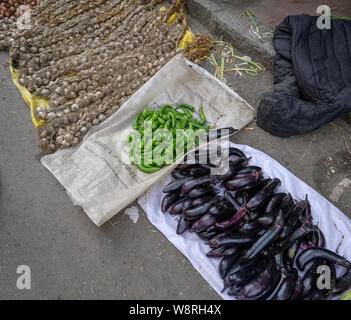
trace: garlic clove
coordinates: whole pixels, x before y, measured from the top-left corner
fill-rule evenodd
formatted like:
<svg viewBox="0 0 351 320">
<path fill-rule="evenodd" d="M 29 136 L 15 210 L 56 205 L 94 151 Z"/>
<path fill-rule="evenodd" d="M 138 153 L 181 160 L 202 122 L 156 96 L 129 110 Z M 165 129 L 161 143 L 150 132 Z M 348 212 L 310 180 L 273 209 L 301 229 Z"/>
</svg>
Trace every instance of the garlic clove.
<svg viewBox="0 0 351 320">
<path fill-rule="evenodd" d="M 84 134 L 88 131 L 87 127 L 83 126 L 84 127 L 80 128 L 80 131 Z"/>
<path fill-rule="evenodd" d="M 79 109 L 79 105 L 77 104 L 73 104 L 71 107 L 72 112 L 77 112 Z"/>
</svg>

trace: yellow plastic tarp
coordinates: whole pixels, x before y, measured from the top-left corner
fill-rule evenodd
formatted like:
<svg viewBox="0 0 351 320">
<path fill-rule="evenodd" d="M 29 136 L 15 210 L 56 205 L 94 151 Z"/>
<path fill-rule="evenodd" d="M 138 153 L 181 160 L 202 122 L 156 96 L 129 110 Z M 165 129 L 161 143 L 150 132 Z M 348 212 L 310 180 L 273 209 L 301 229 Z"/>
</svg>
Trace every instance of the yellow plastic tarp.
<svg viewBox="0 0 351 320">
<path fill-rule="evenodd" d="M 26 87 L 19 84 L 18 81 L 18 71 L 12 67 L 12 61 L 10 58 L 10 71 L 12 76 L 13 82 L 20 92 L 25 102 L 28 106 L 30 109 L 31 118 L 33 123 L 36 128 L 45 124 L 45 120 L 40 120 L 35 117 L 34 110 L 38 107 L 47 107 L 49 106 L 49 102 L 47 99 L 33 95 Z"/>
</svg>

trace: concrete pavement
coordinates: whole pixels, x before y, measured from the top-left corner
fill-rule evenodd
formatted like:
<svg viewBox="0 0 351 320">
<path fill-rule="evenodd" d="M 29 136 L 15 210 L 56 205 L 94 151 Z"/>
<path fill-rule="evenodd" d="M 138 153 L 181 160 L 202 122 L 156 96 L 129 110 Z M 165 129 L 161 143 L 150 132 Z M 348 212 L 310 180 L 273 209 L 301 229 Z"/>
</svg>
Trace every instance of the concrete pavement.
<svg viewBox="0 0 351 320">
<path fill-rule="evenodd" d="M 41 155 L 36 146 L 36 133 L 31 123 L 28 110 L 19 93 L 12 83 L 7 63 L 8 54 L 1 51 L 0 56 L 0 299 L 194 299 L 219 299 L 217 295 L 187 261 L 148 221 L 142 212 L 136 225 L 122 212 L 101 228 L 97 228 L 84 213 L 81 208 L 73 206 L 63 188 L 39 162 Z M 342 180 L 351 173 L 351 156 L 345 144 L 351 148 L 351 139 L 339 128 L 345 128 L 350 135 L 351 117 L 346 117 L 336 120 L 333 125 L 327 125 L 313 133 L 285 139 L 274 137 L 264 132 L 253 123 L 246 129 L 234 136 L 233 141 L 257 148 L 270 155 L 327 198 Z M 272 72 L 268 69 L 256 78 L 227 76 L 227 81 L 242 97 L 255 106 L 260 94 L 273 88 Z M 16 286 L 16 270 L 19 265 L 29 265 L 32 272 L 32 290 L 18 290 Z M 336 205 L 351 218 L 350 186 L 345 188 Z M 210 33 L 205 27 L 191 19 L 191 28 L 195 31 Z M 235 46 L 236 54 L 249 54 L 240 51 Z M 205 61 L 203 66 L 212 71 Z M 260 63 L 260 57 L 251 56 Z"/>
</svg>

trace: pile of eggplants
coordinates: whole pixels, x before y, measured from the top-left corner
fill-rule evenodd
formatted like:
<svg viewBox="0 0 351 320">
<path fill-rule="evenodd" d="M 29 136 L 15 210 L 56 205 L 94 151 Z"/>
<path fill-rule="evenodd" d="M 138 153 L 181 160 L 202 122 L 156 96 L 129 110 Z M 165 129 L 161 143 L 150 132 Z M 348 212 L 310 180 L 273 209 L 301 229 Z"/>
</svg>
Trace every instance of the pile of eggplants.
<svg viewBox="0 0 351 320">
<path fill-rule="evenodd" d="M 243 152 L 236 148 L 229 148 L 229 170 L 221 175 L 211 175 L 211 168 L 219 165 L 197 160 L 204 156 L 209 158 L 208 152 L 197 151 L 194 162 L 179 165 L 172 173 L 174 180 L 162 190 L 166 194 L 162 201 L 161 208 L 164 213 L 179 217 L 176 233 L 181 234 L 187 230 L 196 233 L 211 248 L 206 257 L 221 259 L 219 265 L 219 273 L 224 283 L 224 291 L 238 299 L 295 300 L 323 300 L 342 293 L 351 287 L 351 263 L 336 253 L 324 248 L 324 237 L 322 232 L 313 222 L 308 196 L 303 200 L 294 200 L 291 195 L 276 191 L 282 182 L 278 179 L 264 178 L 261 167 L 249 165 L 249 160 Z M 330 289 L 317 289 L 317 281 L 321 274 L 322 265 L 330 268 Z M 343 269 L 341 276 L 337 277 L 336 268 Z"/>
</svg>

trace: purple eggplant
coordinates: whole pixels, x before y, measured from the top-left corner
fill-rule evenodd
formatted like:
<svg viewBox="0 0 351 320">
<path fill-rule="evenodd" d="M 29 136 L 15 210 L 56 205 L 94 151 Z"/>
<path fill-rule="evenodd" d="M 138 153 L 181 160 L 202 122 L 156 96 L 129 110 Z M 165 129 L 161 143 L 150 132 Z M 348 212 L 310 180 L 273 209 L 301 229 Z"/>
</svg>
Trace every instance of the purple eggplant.
<svg viewBox="0 0 351 320">
<path fill-rule="evenodd" d="M 301 222 L 298 218 L 292 217 L 290 217 L 284 226 L 284 227 L 279 237 L 279 238 L 282 242 L 283 240 L 288 238 L 295 230 L 300 228 L 301 226 Z"/>
<path fill-rule="evenodd" d="M 176 193 L 168 193 L 163 199 L 161 205 L 161 209 L 163 213 L 165 213 L 169 207 L 175 203 L 179 198 L 179 195 Z"/>
<path fill-rule="evenodd" d="M 172 205 L 167 209 L 167 212 L 172 215 L 176 215 L 182 213 L 182 211 L 190 206 L 192 202 L 190 199 L 186 198 L 181 198 Z"/>
<path fill-rule="evenodd" d="M 185 163 L 179 165 L 177 168 L 178 171 L 184 172 L 184 174 L 188 174 L 187 173 L 183 171 L 191 170 L 190 169 L 199 167 L 199 164 L 197 163 L 186 163 L 187 159 L 186 158 L 184 159 Z"/>
<path fill-rule="evenodd" d="M 191 208 L 184 211 L 183 210 L 183 215 L 185 219 L 189 220 L 193 220 L 198 218 L 205 214 L 216 202 L 217 200 L 215 199 L 213 199 L 208 202 L 196 207 Z"/>
<path fill-rule="evenodd" d="M 247 265 L 243 264 L 241 268 L 239 268 L 233 272 L 231 270 L 228 274 L 224 279 L 224 289 L 231 286 L 235 285 L 238 286 L 242 286 L 248 283 L 261 274 L 266 266 L 269 260 L 267 256 L 262 255 L 260 261 L 260 263 L 251 264 Z"/>
<path fill-rule="evenodd" d="M 243 219 L 239 222 L 238 226 L 239 228 L 241 227 L 246 223 L 250 222 L 251 220 L 248 214 L 246 214 Z"/>
<path fill-rule="evenodd" d="M 249 214 L 244 217 L 249 219 L 247 221 L 253 222 L 257 220 L 257 219 L 262 213 L 263 212 L 259 209 L 257 210 L 256 210 L 249 212 Z"/>
<path fill-rule="evenodd" d="M 176 169 L 174 170 L 173 170 L 171 174 L 172 174 L 172 176 L 176 179 L 181 179 L 189 177 L 189 175 L 185 173 L 180 171 L 181 170 Z"/>
<path fill-rule="evenodd" d="M 222 229 L 227 229 L 233 226 L 242 220 L 244 217 L 248 212 L 248 211 L 245 207 L 241 207 L 231 218 L 227 220 L 222 222 L 216 223 L 216 227 L 219 229 L 224 230 Z"/>
<path fill-rule="evenodd" d="M 261 173 L 256 172 L 256 173 L 245 174 L 244 176 L 234 176 L 232 179 L 225 181 L 223 185 L 226 189 L 231 190 L 236 190 L 241 189 L 247 186 L 252 186 L 256 185 L 258 181 L 261 177 Z"/>
<path fill-rule="evenodd" d="M 237 180 L 235 179 L 249 178 L 253 176 L 255 176 L 258 178 L 255 180 L 258 184 L 259 181 L 264 180 L 263 177 L 263 173 L 262 171 L 258 171 L 252 170 L 246 173 L 245 173 L 241 171 L 237 172 L 235 176 L 234 176 L 229 180 L 227 181 Z"/>
<path fill-rule="evenodd" d="M 335 294 L 340 294 L 351 288 L 351 270 L 350 270 L 348 271 L 347 271 L 340 277 L 336 279 L 335 290 Z"/>
<path fill-rule="evenodd" d="M 229 272 L 228 275 L 239 271 L 240 270 L 247 270 L 253 267 L 258 264 L 267 257 L 267 254 L 260 254 L 253 259 L 251 260 L 247 260 L 240 258 L 233 266 Z M 242 247 L 242 251 L 243 253 L 246 248 L 246 245 Z"/>
<path fill-rule="evenodd" d="M 282 278 L 282 274 L 276 270 L 275 274 L 273 274 L 273 278 L 270 285 L 259 295 L 253 298 L 253 300 L 265 300 L 272 295 L 272 292 L 274 292 L 279 284 L 280 284 Z"/>
<path fill-rule="evenodd" d="M 209 201 L 213 200 L 213 197 L 209 196 L 204 196 L 194 199 L 191 206 L 194 207 L 196 207 L 204 204 L 209 202 Z"/>
<path fill-rule="evenodd" d="M 215 216 L 217 216 L 221 215 L 222 211 L 221 207 L 219 206 L 221 205 L 215 205 L 208 210 L 208 214 Z"/>
<path fill-rule="evenodd" d="M 229 215 L 234 212 L 233 211 L 232 205 L 228 203 L 229 202 L 222 198 L 224 197 L 219 197 L 218 207 L 219 207 L 223 214 Z"/>
<path fill-rule="evenodd" d="M 303 289 L 302 279 L 299 275 L 296 281 L 294 290 L 292 295 L 290 299 L 291 300 L 300 300 L 301 298 L 302 293 Z"/>
<path fill-rule="evenodd" d="M 228 246 L 249 244 L 253 242 L 256 238 L 257 236 L 254 234 L 250 234 L 234 233 L 220 239 L 216 241 L 210 241 L 210 246 L 216 248 L 214 247 Z"/>
<path fill-rule="evenodd" d="M 219 233 L 215 230 L 206 229 L 208 230 L 204 230 L 200 232 L 196 232 L 197 235 L 203 240 L 209 240 L 218 234 Z"/>
<path fill-rule="evenodd" d="M 297 278 L 298 277 L 298 273 L 296 269 L 291 269 L 293 270 L 289 271 L 285 277 L 283 277 L 283 280 L 279 286 L 275 294 L 272 298 L 272 300 L 289 300 L 293 294 L 294 292 L 295 287 Z"/>
<path fill-rule="evenodd" d="M 198 187 L 192 190 L 188 193 L 188 197 L 193 199 L 194 198 L 202 197 L 207 196 L 209 196 L 212 192 L 210 188 L 204 187 Z"/>
<path fill-rule="evenodd" d="M 191 229 L 193 231 L 197 232 L 201 232 L 207 229 L 211 226 L 215 224 L 217 220 L 217 218 L 216 216 L 209 213 L 206 213 L 206 214 L 192 224 Z"/>
<path fill-rule="evenodd" d="M 164 193 L 175 192 L 180 190 L 184 184 L 185 183 L 190 181 L 194 178 L 192 177 L 186 177 L 174 181 L 170 183 L 165 187 L 163 191 Z"/>
<path fill-rule="evenodd" d="M 237 285 L 232 285 L 230 289 L 228 290 L 227 294 L 230 296 L 238 297 L 236 296 L 239 294 L 241 287 Z M 224 293 L 224 290 L 227 288 L 224 288 L 223 291 Z"/>
<path fill-rule="evenodd" d="M 246 192 L 245 192 L 239 194 L 238 190 L 233 196 L 233 192 L 230 192 L 229 190 L 229 192 L 234 198 L 240 206 L 239 208 L 244 207 L 245 207 L 250 198 L 249 199 L 249 194 Z"/>
<path fill-rule="evenodd" d="M 190 162 L 194 163 L 192 167 L 198 167 L 200 164 L 207 163 L 210 165 L 210 159 L 211 155 L 215 155 L 215 154 L 219 157 L 221 154 L 219 149 L 216 151 L 214 151 L 207 149 L 203 150 L 197 150 L 196 149 L 194 153 L 187 154 L 184 158 L 184 164 L 190 164 Z M 179 168 L 182 170 L 186 170 L 188 169 L 185 165 L 181 165 L 177 168 Z"/>
<path fill-rule="evenodd" d="M 220 181 L 225 181 L 236 175 L 238 171 L 239 171 L 247 165 L 247 159 L 245 158 L 240 158 L 235 161 L 229 163 L 229 166 L 228 171 L 221 175 L 217 175 L 216 178 Z"/>
<path fill-rule="evenodd" d="M 210 251 L 206 253 L 206 256 L 210 258 L 219 258 L 223 257 L 223 255 L 225 251 L 226 249 L 227 251 L 227 247 L 223 246 L 221 247 L 215 248 L 210 250 Z"/>
<path fill-rule="evenodd" d="M 293 268 L 296 255 L 297 255 L 302 240 L 300 239 L 296 240 L 295 241 L 289 248 L 282 251 L 283 265 L 289 270 L 291 270 Z"/>
<path fill-rule="evenodd" d="M 273 256 L 269 256 L 269 260 L 266 266 L 263 270 L 258 276 L 248 283 L 243 286 L 238 293 L 237 298 L 242 299 L 263 299 L 266 297 L 275 289 L 279 282 L 280 278 L 280 272 L 278 272 L 275 260 Z"/>
<path fill-rule="evenodd" d="M 188 193 L 192 190 L 196 188 L 201 186 L 205 186 L 209 184 L 214 181 L 214 176 L 204 176 L 197 178 L 185 181 L 181 186 L 180 196 L 183 196 Z"/>
<path fill-rule="evenodd" d="M 321 273 L 319 274 L 317 269 L 316 282 L 312 291 L 309 295 L 304 298 L 307 300 L 326 300 L 332 295 L 335 288 L 337 278 L 336 273 L 336 269 L 334 264 L 329 262 L 321 261 L 323 265 L 325 265 L 329 267 L 329 271 L 330 279 L 329 277 L 330 283 L 330 287 L 328 288 L 318 288 L 318 278 L 323 274 Z"/>
<path fill-rule="evenodd" d="M 277 187 L 282 183 L 279 179 L 275 178 L 259 192 L 247 203 L 246 207 L 249 211 L 253 211 L 263 206 L 269 201 Z"/>
<path fill-rule="evenodd" d="M 284 227 L 280 236 L 281 239 L 284 239 L 290 235 L 291 235 L 294 230 L 300 226 L 301 226 L 301 222 L 300 218 L 307 205 L 307 203 L 303 201 L 301 202 L 296 204 L 291 211 L 291 212 Z"/>
<path fill-rule="evenodd" d="M 177 225 L 177 234 L 181 234 L 185 232 L 189 227 L 191 224 L 191 222 L 186 220 L 182 217 L 180 217 L 180 218 Z"/>
<path fill-rule="evenodd" d="M 279 206 L 283 199 L 286 195 L 285 193 L 276 193 L 278 194 L 274 194 L 271 198 L 270 201 L 269 201 L 264 214 L 267 215 L 274 215 L 275 209 Z"/>
<path fill-rule="evenodd" d="M 258 217 L 256 221 L 262 226 L 266 228 L 272 225 L 276 218 L 273 214 L 265 214 L 260 217 Z"/>
<path fill-rule="evenodd" d="M 291 195 L 292 194 L 287 194 L 282 200 L 278 208 L 277 215 L 281 215 L 285 218 L 289 217 L 292 210 L 293 210 L 294 206 L 294 201 Z"/>
<path fill-rule="evenodd" d="M 262 174 L 260 175 L 263 175 L 263 172 L 261 167 L 255 166 L 247 166 L 244 168 L 239 171 L 238 171 L 237 175 L 251 173 L 257 172 Z"/>
<path fill-rule="evenodd" d="M 317 280 L 319 275 L 318 276 L 317 270 L 319 266 L 324 264 L 322 260 L 318 259 L 318 260 L 314 262 L 311 266 L 306 272 L 303 277 L 302 280 L 303 289 L 301 293 L 302 298 L 305 298 L 310 295 L 313 291 L 315 289 Z"/>
<path fill-rule="evenodd" d="M 244 170 L 240 170 L 233 176 L 221 184 L 225 185 L 225 182 L 233 181 L 244 178 L 249 178 L 253 175 L 259 175 L 257 176 L 261 177 L 262 173 L 261 171 L 257 172 L 258 171 L 241 172 Z"/>
<path fill-rule="evenodd" d="M 315 289 L 303 300 L 326 300 L 327 297 L 326 296 L 324 291 L 316 289 Z"/>
<path fill-rule="evenodd" d="M 323 234 L 321 230 L 317 227 L 316 228 L 316 229 L 308 234 L 307 235 L 305 241 L 307 242 L 307 246 L 310 247 L 318 247 L 323 248 L 325 244 L 325 239 Z"/>
<path fill-rule="evenodd" d="M 305 296 L 305 300 L 325 300 L 329 298 L 332 294 L 333 293 L 336 281 L 336 270 L 334 264 L 329 264 L 326 265 L 329 267 L 330 273 L 330 288 L 325 288 L 319 289 L 316 283 L 315 284 L 313 290 L 309 294 Z M 318 277 L 321 275 L 317 273 L 316 278 L 316 282 L 317 282 Z M 322 262 L 323 265 L 326 262 Z"/>
<path fill-rule="evenodd" d="M 224 279 L 232 267 L 238 260 L 241 254 L 241 252 L 239 249 L 236 253 L 230 256 L 222 258 L 219 264 L 219 273 L 221 278 Z"/>
<path fill-rule="evenodd" d="M 242 197 L 246 195 L 249 200 L 250 200 L 254 197 L 260 192 L 262 191 L 264 187 L 268 185 L 268 184 L 273 180 L 269 178 L 267 179 L 259 179 L 257 183 L 253 185 L 249 185 L 244 187 L 237 190 L 236 189 L 235 198 L 237 201 L 239 197 Z"/>
<path fill-rule="evenodd" d="M 313 223 L 313 219 L 311 211 L 311 207 L 310 203 L 308 199 L 308 195 L 306 193 L 306 197 L 304 201 L 306 203 L 306 207 L 302 215 L 301 219 L 304 224 L 312 225 Z"/>
<path fill-rule="evenodd" d="M 219 269 L 220 274 L 224 279 L 225 288 L 230 288 L 228 294 L 243 299 L 271 299 L 275 300 L 300 299 L 326 299 L 331 290 L 318 290 L 315 282 L 317 274 L 306 273 L 303 279 L 298 276 L 294 264 L 296 259 L 297 268 L 304 269 L 308 263 L 321 261 L 335 269 L 335 263 L 347 269 L 343 275 L 337 279 L 334 274 L 335 292 L 341 292 L 351 286 L 351 263 L 339 255 L 323 248 L 324 244 L 323 234 L 312 222 L 311 206 L 307 198 L 297 203 L 290 194 L 281 193 L 273 194 L 281 183 L 279 179 L 264 179 L 262 169 L 255 166 L 247 166 L 249 160 L 241 150 L 232 147 L 229 151 L 229 169 L 223 175 L 210 175 L 212 168 L 221 166 L 218 161 L 206 165 L 200 164 L 200 152 L 195 150 L 195 163 L 183 163 L 171 174 L 176 180 L 167 185 L 163 191 L 168 194 L 162 199 L 161 210 L 181 217 L 178 222 L 177 233 L 181 234 L 187 230 L 194 232 L 212 248 L 207 254 L 208 257 L 221 258 Z M 274 256 L 281 252 L 281 261 L 286 268 L 277 268 Z M 301 248 L 301 243 L 310 248 L 297 255 Z M 222 150 L 217 147 L 217 156 L 222 156 Z M 202 154 L 209 160 L 209 150 Z M 302 293 L 302 279 L 305 286 Z"/>
<path fill-rule="evenodd" d="M 246 154 L 245 156 L 244 152 L 239 149 L 234 147 L 230 147 L 229 150 L 229 155 L 236 155 L 243 158 L 247 159 Z"/>
<path fill-rule="evenodd" d="M 230 247 L 224 246 L 217 248 L 215 248 L 210 251 L 206 254 L 208 258 L 209 257 L 214 258 L 219 258 L 231 256 L 240 250 L 242 251 L 242 249 L 240 245 Z"/>
<path fill-rule="evenodd" d="M 229 158 L 229 163 L 233 163 L 237 162 L 241 159 L 242 159 L 246 160 L 245 159 L 237 155 L 230 155 Z M 241 168 L 240 171 L 242 170 Z"/>
<path fill-rule="evenodd" d="M 222 258 L 224 257 L 224 253 L 227 249 L 228 251 L 228 247 L 223 247 L 225 246 L 221 247 L 220 247 L 212 249 L 206 253 L 206 256 L 209 258 Z"/>
<path fill-rule="evenodd" d="M 222 220 L 227 218 L 230 214 L 232 211 L 232 209 L 230 205 L 225 201 L 219 201 L 216 205 L 216 206 L 211 208 L 209 211 L 211 213 L 218 216 Z"/>
<path fill-rule="evenodd" d="M 206 230 L 211 231 L 216 231 L 217 234 L 221 233 L 216 229 L 214 225 L 211 226 L 207 228 L 209 229 Z"/>
<path fill-rule="evenodd" d="M 223 197 L 226 201 L 230 203 L 230 204 L 236 212 L 240 207 L 240 206 L 233 196 L 232 196 L 230 192 L 226 191 L 225 191 L 223 195 Z"/>
<path fill-rule="evenodd" d="M 330 294 L 328 290 L 324 290 L 314 289 L 310 295 L 305 298 L 305 300 L 327 300 L 329 298 Z"/>
<path fill-rule="evenodd" d="M 284 267 L 282 268 L 278 268 L 279 280 L 275 288 L 271 292 L 265 299 L 266 300 L 273 300 L 274 297 L 277 293 L 280 287 L 284 281 L 285 278 L 287 274 L 287 272 Z"/>
<path fill-rule="evenodd" d="M 251 233 L 255 232 L 256 233 L 261 230 L 262 230 L 262 225 L 255 221 L 251 221 L 251 222 L 246 223 L 239 228 L 239 231 L 245 233 Z"/>
<path fill-rule="evenodd" d="M 283 217 L 279 215 L 276 219 L 273 226 L 262 235 L 251 247 L 244 255 L 243 257 L 246 259 L 251 259 L 253 258 L 260 253 L 264 249 L 271 244 L 272 241 L 278 236 L 282 229 L 284 225 L 284 219 Z"/>
<path fill-rule="evenodd" d="M 187 210 L 187 209 L 191 207 L 192 203 L 192 199 L 187 199 L 187 201 L 185 201 L 182 209 L 183 212 Z"/>
<path fill-rule="evenodd" d="M 194 177 L 199 177 L 203 176 L 208 175 L 211 173 L 211 169 L 209 167 L 201 166 L 197 168 L 193 168 L 186 171 L 190 175 Z"/>
<path fill-rule="evenodd" d="M 217 235 L 213 237 L 210 241 L 206 242 L 206 244 L 214 248 L 211 244 L 213 243 L 217 243 L 220 240 L 231 234 L 233 234 L 233 231 L 231 230 L 226 230 L 228 231 L 223 231 L 216 234 Z M 214 246 L 217 247 L 219 246 Z"/>
<path fill-rule="evenodd" d="M 277 243 L 273 245 L 272 252 L 275 254 L 284 250 L 292 245 L 296 240 L 304 238 L 308 233 L 313 231 L 315 227 L 304 225 L 302 225 L 302 226 L 298 228 L 288 237 L 278 243 Z"/>
<path fill-rule="evenodd" d="M 351 268 L 351 264 L 348 260 L 341 256 L 335 253 L 334 252 L 324 248 L 313 248 L 315 247 L 307 249 L 306 250 L 299 254 L 296 261 L 297 265 L 300 270 L 304 270 L 305 266 L 310 262 L 315 260 L 322 259 L 326 260 L 337 265 L 339 265 L 347 269 L 348 270 Z"/>
</svg>

